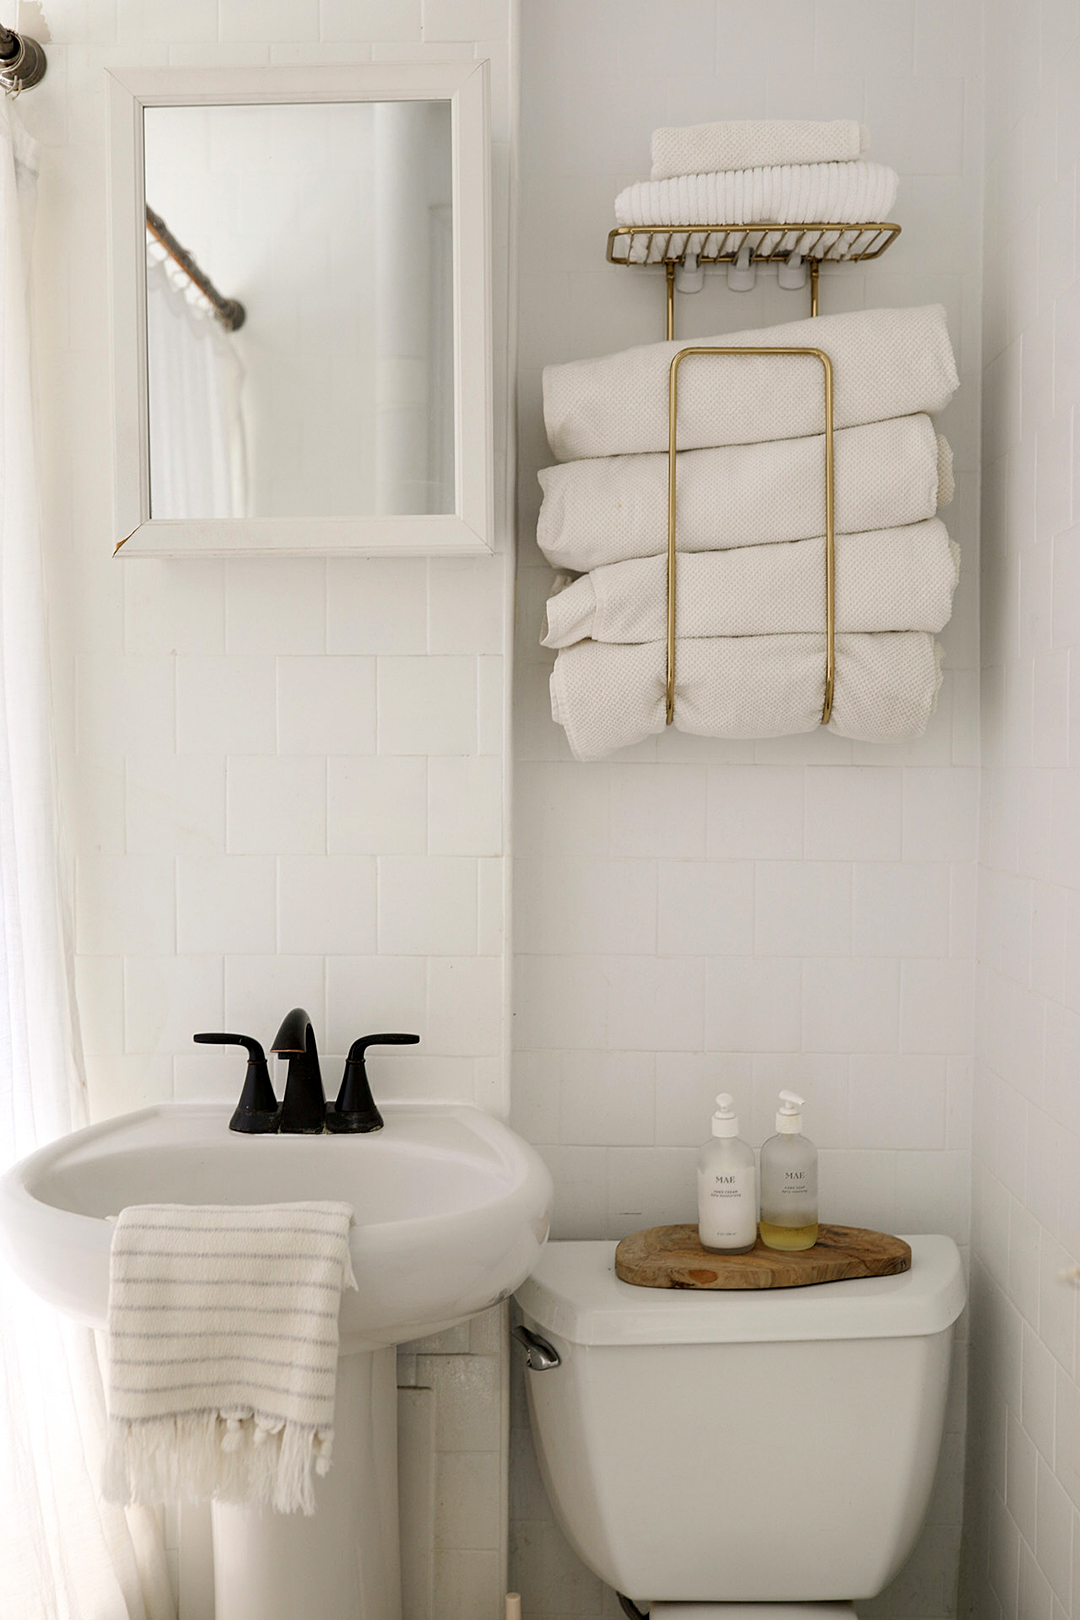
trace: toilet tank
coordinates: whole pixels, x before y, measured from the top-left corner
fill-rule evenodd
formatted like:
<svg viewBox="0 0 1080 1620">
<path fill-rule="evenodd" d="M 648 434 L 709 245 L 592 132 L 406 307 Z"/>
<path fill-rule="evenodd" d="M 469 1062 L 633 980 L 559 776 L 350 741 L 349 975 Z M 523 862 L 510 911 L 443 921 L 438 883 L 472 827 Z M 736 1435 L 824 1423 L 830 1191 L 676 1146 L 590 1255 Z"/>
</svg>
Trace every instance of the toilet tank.
<svg viewBox="0 0 1080 1620">
<path fill-rule="evenodd" d="M 614 1276 L 614 1242 L 549 1243 L 536 1271 L 517 1293 L 525 1324 L 557 1349 L 559 1367 L 525 1373 L 532 1427 L 545 1486 L 562 1529 L 585 1564 L 610 1586 L 638 1602 L 792 1602 L 867 1598 L 880 1592 L 902 1566 L 917 1539 L 931 1493 L 942 1435 L 953 1325 L 966 1298 L 958 1252 L 948 1237 L 911 1237 L 912 1269 L 898 1276 L 767 1291 L 644 1290 Z"/>
</svg>

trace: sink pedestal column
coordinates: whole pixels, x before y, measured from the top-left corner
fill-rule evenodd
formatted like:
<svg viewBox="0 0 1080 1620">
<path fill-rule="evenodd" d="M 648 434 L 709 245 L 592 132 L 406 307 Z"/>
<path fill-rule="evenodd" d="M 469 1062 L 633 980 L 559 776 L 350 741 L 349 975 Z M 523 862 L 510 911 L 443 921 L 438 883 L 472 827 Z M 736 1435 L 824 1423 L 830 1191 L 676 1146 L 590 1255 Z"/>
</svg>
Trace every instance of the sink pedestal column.
<svg viewBox="0 0 1080 1620">
<path fill-rule="evenodd" d="M 316 1515 L 280 1515 L 266 1510 L 215 1501 L 212 1508 L 216 1620 L 294 1620 L 307 1615 L 336 1620 L 401 1620 L 397 1478 L 397 1434 L 396 1352 L 393 1347 L 372 1352 L 358 1352 L 340 1357 L 336 1385 L 333 1460 L 328 1476 L 316 1480 Z"/>
</svg>

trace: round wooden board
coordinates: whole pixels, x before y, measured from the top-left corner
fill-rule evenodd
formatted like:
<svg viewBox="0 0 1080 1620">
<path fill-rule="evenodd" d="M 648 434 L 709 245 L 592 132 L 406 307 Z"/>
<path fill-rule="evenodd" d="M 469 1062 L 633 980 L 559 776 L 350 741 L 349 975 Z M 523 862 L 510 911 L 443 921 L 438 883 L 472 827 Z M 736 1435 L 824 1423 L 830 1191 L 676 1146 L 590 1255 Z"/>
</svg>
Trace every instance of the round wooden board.
<svg viewBox="0 0 1080 1620">
<path fill-rule="evenodd" d="M 618 1244 L 615 1260 L 616 1275 L 623 1281 L 641 1287 L 720 1290 L 782 1288 L 901 1273 L 911 1268 L 911 1247 L 901 1239 L 877 1231 L 821 1224 L 817 1243 L 808 1250 L 788 1252 L 768 1248 L 758 1239 L 753 1250 L 741 1255 L 723 1255 L 702 1247 L 695 1224 L 652 1227 L 629 1235 Z"/>
</svg>

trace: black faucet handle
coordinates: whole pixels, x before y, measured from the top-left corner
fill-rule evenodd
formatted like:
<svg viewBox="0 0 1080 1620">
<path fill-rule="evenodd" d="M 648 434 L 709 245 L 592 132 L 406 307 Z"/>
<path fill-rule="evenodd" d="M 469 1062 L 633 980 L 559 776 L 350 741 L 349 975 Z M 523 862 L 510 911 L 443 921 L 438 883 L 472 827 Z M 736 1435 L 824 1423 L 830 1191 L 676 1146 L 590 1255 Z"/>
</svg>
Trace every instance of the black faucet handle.
<svg viewBox="0 0 1080 1620">
<path fill-rule="evenodd" d="M 367 1048 L 374 1045 L 405 1045 L 418 1044 L 421 1039 L 420 1035 L 407 1033 L 378 1033 L 358 1038 L 353 1042 L 348 1055 L 348 1062 L 363 1061 Z"/>
<path fill-rule="evenodd" d="M 255 1038 L 233 1033 L 220 1033 L 205 1032 L 195 1034 L 192 1039 L 199 1044 L 235 1045 L 246 1047 L 250 1061 L 265 1061 L 265 1054 L 261 1043 Z"/>
<path fill-rule="evenodd" d="M 367 1133 L 383 1128 L 384 1121 L 372 1097 L 366 1069 L 365 1056 L 368 1048 L 377 1045 L 411 1045 L 420 1043 L 420 1035 L 404 1033 L 380 1033 L 358 1038 L 350 1048 L 337 1101 L 326 1108 L 326 1130 L 335 1133 Z"/>
<path fill-rule="evenodd" d="M 194 1041 L 199 1044 L 234 1045 L 245 1047 L 249 1056 L 241 1098 L 230 1121 L 230 1130 L 247 1134 L 265 1134 L 278 1130 L 279 1108 L 273 1088 L 263 1047 L 257 1039 L 234 1033 L 218 1032 L 206 1032 L 193 1035 Z"/>
</svg>

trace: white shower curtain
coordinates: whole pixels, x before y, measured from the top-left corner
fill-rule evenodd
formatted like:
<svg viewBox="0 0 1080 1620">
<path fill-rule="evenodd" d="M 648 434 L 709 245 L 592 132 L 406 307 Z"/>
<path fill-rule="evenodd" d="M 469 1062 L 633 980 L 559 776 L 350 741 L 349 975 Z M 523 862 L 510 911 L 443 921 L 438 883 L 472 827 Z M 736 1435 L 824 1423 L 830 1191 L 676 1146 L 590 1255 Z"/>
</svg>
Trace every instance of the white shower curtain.
<svg viewBox="0 0 1080 1620">
<path fill-rule="evenodd" d="M 153 242 L 147 245 L 147 317 L 151 503 L 152 518 L 225 518 L 246 516 L 245 455 L 241 398 L 243 372 L 233 341 L 207 303 L 195 301 L 173 277 Z"/>
<path fill-rule="evenodd" d="M 24 245 L 28 247 L 36 174 L 36 148 L 0 96 L 0 1167 L 84 1120 L 84 1101 L 72 1008 L 58 860 L 49 716 L 47 651 L 35 476 Z M 0 1620 L 167 1620 L 173 1613 L 158 1522 L 145 1510 L 129 1512 L 101 1502 L 97 1484 L 104 1425 L 102 1389 L 91 1331 L 71 1327 L 25 1292 L 0 1262 Z"/>
</svg>

